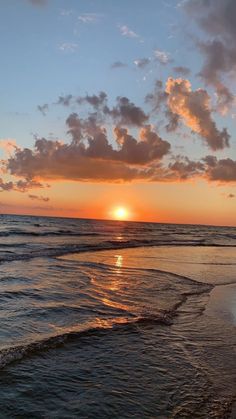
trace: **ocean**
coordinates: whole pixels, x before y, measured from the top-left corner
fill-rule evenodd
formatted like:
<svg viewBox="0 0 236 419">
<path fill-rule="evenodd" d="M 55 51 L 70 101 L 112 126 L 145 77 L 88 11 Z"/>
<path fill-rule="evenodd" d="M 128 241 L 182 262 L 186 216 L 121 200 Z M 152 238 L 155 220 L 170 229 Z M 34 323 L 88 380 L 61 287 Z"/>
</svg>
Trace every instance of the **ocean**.
<svg viewBox="0 0 236 419">
<path fill-rule="evenodd" d="M 192 225 L 184 225 L 26 216 L 0 215 L 0 222 L 0 370 L 0 418 L 215 418 L 236 418 L 235 400 L 236 390 L 236 228 Z"/>
</svg>

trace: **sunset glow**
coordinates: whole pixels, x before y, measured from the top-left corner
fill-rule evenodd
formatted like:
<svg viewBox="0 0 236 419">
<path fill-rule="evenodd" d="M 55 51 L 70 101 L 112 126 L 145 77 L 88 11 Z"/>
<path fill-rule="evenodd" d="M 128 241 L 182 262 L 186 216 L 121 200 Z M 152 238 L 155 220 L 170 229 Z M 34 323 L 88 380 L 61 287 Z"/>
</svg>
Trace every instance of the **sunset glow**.
<svg viewBox="0 0 236 419">
<path fill-rule="evenodd" d="M 118 207 L 114 209 L 113 213 L 114 219 L 121 220 L 127 220 L 129 218 L 129 214 L 128 210 L 124 207 Z"/>
</svg>

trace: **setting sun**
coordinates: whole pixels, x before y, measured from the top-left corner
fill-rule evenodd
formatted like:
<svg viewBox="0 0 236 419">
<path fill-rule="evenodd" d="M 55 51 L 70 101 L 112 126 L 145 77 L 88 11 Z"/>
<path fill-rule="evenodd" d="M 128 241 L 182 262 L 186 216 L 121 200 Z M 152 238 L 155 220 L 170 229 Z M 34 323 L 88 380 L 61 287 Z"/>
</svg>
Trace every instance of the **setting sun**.
<svg viewBox="0 0 236 419">
<path fill-rule="evenodd" d="M 122 207 L 119 207 L 115 209 L 114 210 L 113 214 L 115 219 L 120 220 L 124 220 L 128 219 L 128 210 L 126 208 Z"/>
</svg>

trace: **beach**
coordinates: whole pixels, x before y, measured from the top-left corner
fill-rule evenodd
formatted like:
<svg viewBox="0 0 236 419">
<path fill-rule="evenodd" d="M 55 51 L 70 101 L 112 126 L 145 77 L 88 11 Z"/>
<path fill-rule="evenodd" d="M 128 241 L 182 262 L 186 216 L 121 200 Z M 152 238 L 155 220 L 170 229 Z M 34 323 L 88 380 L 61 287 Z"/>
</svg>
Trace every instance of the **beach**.
<svg viewBox="0 0 236 419">
<path fill-rule="evenodd" d="M 0 408 L 4 418 L 20 417 L 41 418 L 111 418 L 233 418 L 235 414 L 236 351 L 235 314 L 236 279 L 235 275 L 236 235 L 235 228 L 84 220 L 37 217 L 2 216 L 1 239 L 1 287 Z"/>
</svg>

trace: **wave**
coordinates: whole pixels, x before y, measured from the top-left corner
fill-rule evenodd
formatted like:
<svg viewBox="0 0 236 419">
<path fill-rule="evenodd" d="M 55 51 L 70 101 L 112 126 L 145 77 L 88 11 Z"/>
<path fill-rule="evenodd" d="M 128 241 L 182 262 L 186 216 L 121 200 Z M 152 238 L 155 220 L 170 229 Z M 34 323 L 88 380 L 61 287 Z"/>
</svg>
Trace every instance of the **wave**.
<svg viewBox="0 0 236 419">
<path fill-rule="evenodd" d="M 92 232 L 75 232 L 70 230 L 66 230 L 46 231 L 38 232 L 34 231 L 16 230 L 11 230 L 7 231 L 4 231 L 0 232 L 0 237 L 19 236 L 33 236 L 37 237 L 54 236 L 73 236 L 77 237 L 86 236 L 97 236 L 101 235 L 100 233 Z"/>
<path fill-rule="evenodd" d="M 6 262 L 10 262 L 16 260 L 26 260 L 34 258 L 47 257 L 54 257 L 61 256 L 69 254 L 86 252 L 90 252 L 108 250 L 116 250 L 129 248 L 148 247 L 171 246 L 190 246 L 213 247 L 236 247 L 233 245 L 227 245 L 209 244 L 201 242 L 170 242 L 161 240 L 138 240 L 134 240 L 118 241 L 113 241 L 113 240 L 101 242 L 94 244 L 82 244 L 84 243 L 76 244 L 68 244 L 52 248 L 53 247 L 44 247 L 43 249 L 29 250 L 25 251 L 25 253 L 18 254 L 14 252 L 12 253 L 4 251 L 4 254 L 0 256 L 0 263 Z M 16 246 L 13 243 L 12 247 Z"/>
<path fill-rule="evenodd" d="M 172 325 L 172 320 L 176 313 L 175 309 L 167 311 L 163 311 L 156 315 L 149 315 L 147 316 L 143 315 L 130 320 L 126 318 L 120 319 L 119 322 L 110 321 L 110 323 L 106 320 L 106 326 L 102 326 L 88 327 L 88 328 L 75 331 L 74 330 L 48 337 L 44 339 L 21 345 L 14 346 L 2 349 L 0 352 L 0 368 L 2 369 L 15 362 L 31 356 L 39 354 L 42 352 L 62 346 L 65 344 L 82 339 L 94 338 L 98 338 L 102 337 L 108 333 L 119 332 L 125 330 L 132 330 L 138 326 L 154 324 L 160 324 L 168 326 Z"/>
</svg>

